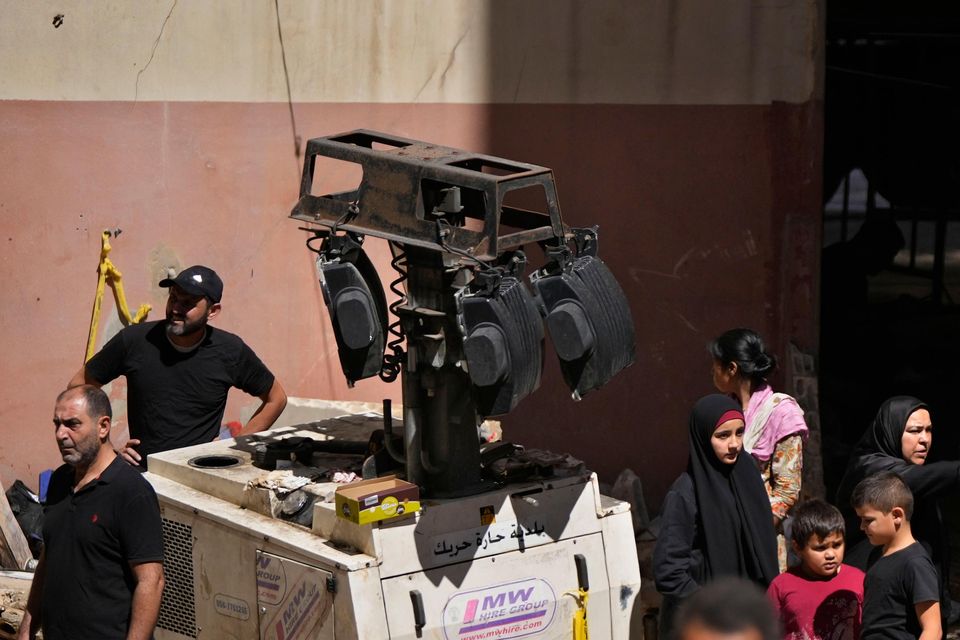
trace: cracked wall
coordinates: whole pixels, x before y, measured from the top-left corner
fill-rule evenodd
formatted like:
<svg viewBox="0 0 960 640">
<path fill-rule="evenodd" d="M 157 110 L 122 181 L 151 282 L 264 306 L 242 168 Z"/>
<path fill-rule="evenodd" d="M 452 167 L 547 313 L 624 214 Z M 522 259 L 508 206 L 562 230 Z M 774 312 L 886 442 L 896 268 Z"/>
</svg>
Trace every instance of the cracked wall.
<svg viewBox="0 0 960 640">
<path fill-rule="evenodd" d="M 644 481 L 653 508 L 685 461 L 687 411 L 696 397 L 710 391 L 705 342 L 731 325 L 754 325 L 784 354 L 788 341 L 814 351 L 817 258 L 819 245 L 821 5 L 817 2 L 717 3 L 614 0 L 509 2 L 505 0 L 423 0 L 416 3 L 284 0 L 265 2 L 108 1 L 97 3 L 0 0 L 0 162 L 0 278 L 0 342 L 4 371 L 17 386 L 0 411 L 9 438 L 0 452 L 0 481 L 21 477 L 34 487 L 38 471 L 59 464 L 49 424 L 53 398 L 80 365 L 94 295 L 100 230 L 121 227 L 111 257 L 123 273 L 129 303 L 151 302 L 158 318 L 165 298 L 157 283 L 167 268 L 205 262 L 217 268 L 227 284 L 218 325 L 242 335 L 277 374 L 291 395 L 365 401 L 400 395 L 400 387 L 365 381 L 348 391 L 339 373 L 334 342 L 302 233 L 286 217 L 297 196 L 299 173 L 292 128 L 303 139 L 363 127 L 553 167 L 565 218 L 571 224 L 601 224 L 601 253 L 625 287 L 637 323 L 638 363 L 601 391 L 572 404 L 549 351 L 542 388 L 506 420 L 507 434 L 520 442 L 575 452 L 610 481 L 623 466 L 632 466 Z M 232 394 L 225 420 L 236 419 L 252 400 Z M 391 273 L 382 246 L 372 256 L 383 274 Z M 119 327 L 117 321 L 102 321 L 100 344 Z M 108 301 L 104 319 L 116 315 Z M 111 395 L 122 401 L 122 384 Z"/>
</svg>

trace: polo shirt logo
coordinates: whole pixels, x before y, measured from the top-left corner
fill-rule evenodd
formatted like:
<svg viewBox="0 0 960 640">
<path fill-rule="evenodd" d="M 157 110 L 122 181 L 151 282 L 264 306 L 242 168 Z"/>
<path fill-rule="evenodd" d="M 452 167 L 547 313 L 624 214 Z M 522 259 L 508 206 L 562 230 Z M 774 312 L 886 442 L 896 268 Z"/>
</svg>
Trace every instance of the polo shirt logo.
<svg viewBox="0 0 960 640">
<path fill-rule="evenodd" d="M 98 520 L 98 515 L 99 514 L 95 513 L 91 516 L 91 521 L 92 523 L 96 523 Z"/>
</svg>

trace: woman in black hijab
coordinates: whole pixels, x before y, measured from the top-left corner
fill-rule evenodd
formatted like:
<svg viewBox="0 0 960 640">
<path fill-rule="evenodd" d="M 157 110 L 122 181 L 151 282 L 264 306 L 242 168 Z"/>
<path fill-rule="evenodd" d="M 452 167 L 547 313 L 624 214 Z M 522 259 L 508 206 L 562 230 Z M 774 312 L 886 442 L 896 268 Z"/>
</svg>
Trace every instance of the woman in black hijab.
<svg viewBox="0 0 960 640">
<path fill-rule="evenodd" d="M 660 636 L 668 638 L 676 606 L 704 584 L 721 576 L 739 576 L 750 579 L 765 589 L 778 572 L 776 541 L 769 498 L 750 456 L 741 455 L 744 420 L 740 407 L 731 397 L 715 394 L 700 399 L 694 406 L 689 425 L 689 457 L 687 470 L 675 481 L 664 500 L 660 516 L 661 526 L 653 556 L 655 581 L 659 592 L 663 595 L 660 618 Z"/>
<path fill-rule="evenodd" d="M 926 462 L 933 438 L 929 408 L 921 400 L 908 396 L 894 396 L 882 404 L 871 426 L 863 435 L 854 450 L 837 494 L 837 504 L 844 515 L 846 524 L 846 552 L 844 561 L 865 571 L 871 547 L 860 529 L 860 522 L 850 503 L 851 492 L 862 479 L 883 471 L 892 471 L 899 474 L 914 494 L 914 512 L 910 522 L 913 535 L 926 548 L 939 572 L 941 579 L 941 613 L 944 618 L 949 614 L 951 601 L 948 595 L 949 573 L 949 538 L 942 519 L 938 497 L 960 487 L 960 461 Z"/>
</svg>

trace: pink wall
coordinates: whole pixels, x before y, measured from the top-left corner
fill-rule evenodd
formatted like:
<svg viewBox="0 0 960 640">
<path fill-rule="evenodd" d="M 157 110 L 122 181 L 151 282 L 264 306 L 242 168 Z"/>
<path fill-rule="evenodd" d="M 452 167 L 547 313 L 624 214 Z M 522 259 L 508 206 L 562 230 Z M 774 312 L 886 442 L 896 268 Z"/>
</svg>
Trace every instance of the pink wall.
<svg viewBox="0 0 960 640">
<path fill-rule="evenodd" d="M 815 343 L 814 279 L 819 249 L 820 105 L 809 103 L 796 106 L 664 106 L 296 104 L 297 124 L 303 139 L 363 127 L 553 167 L 567 223 L 601 225 L 601 253 L 623 285 L 634 313 L 638 342 L 637 363 L 605 388 L 573 404 L 549 352 L 542 388 L 506 419 L 506 436 L 522 443 L 575 453 L 609 481 L 626 465 L 642 475 L 652 507 L 685 463 L 687 414 L 692 401 L 710 390 L 705 342 L 731 325 L 751 325 L 768 336 L 781 353 L 788 337 L 809 350 Z M 216 268 L 225 279 L 224 311 L 216 324 L 243 336 L 277 374 L 290 395 L 372 401 L 389 394 L 399 401 L 400 387 L 366 381 L 349 391 L 342 381 L 329 326 L 303 235 L 287 216 L 297 196 L 299 173 L 285 104 L 60 102 L 0 101 L 0 227 L 5 248 L 0 264 L 0 345 L 11 390 L 0 411 L 7 438 L 0 452 L 0 481 L 21 478 L 34 487 L 38 471 L 59 464 L 50 424 L 53 399 L 82 361 L 95 285 L 101 230 L 120 226 L 111 257 L 123 272 L 129 304 L 154 303 L 151 319 L 162 317 L 163 292 L 156 285 L 166 267 L 204 262 Z M 235 419 L 248 399 L 240 393 L 231 400 L 225 420 Z M 106 304 L 100 343 L 116 312 Z M 383 273 L 389 274 L 384 251 L 376 256 Z"/>
<path fill-rule="evenodd" d="M 747 325 L 760 331 L 779 355 L 789 339 L 805 350 L 815 349 L 820 216 L 820 118 L 817 104 L 766 106 L 493 106 L 490 111 L 493 133 L 490 145 L 499 153 L 551 166 L 556 173 L 565 222 L 576 225 L 600 224 L 600 254 L 617 276 L 631 304 L 637 335 L 637 362 L 604 388 L 576 403 L 565 397 L 557 363 L 549 359 L 542 387 L 506 420 L 506 435 L 526 444 L 574 452 L 610 483 L 625 466 L 639 473 L 652 509 L 686 463 L 688 410 L 699 396 L 713 391 L 705 344 L 728 328 Z"/>
</svg>

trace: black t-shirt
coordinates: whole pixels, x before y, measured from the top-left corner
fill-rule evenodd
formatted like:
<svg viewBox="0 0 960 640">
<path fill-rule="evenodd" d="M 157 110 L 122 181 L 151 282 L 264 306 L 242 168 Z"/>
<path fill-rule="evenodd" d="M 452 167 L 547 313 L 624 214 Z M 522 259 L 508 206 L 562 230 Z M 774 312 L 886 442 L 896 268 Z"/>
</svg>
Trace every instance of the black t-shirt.
<svg viewBox="0 0 960 640">
<path fill-rule="evenodd" d="M 163 549 L 161 517 L 155 492 L 138 470 L 117 457 L 97 478 L 76 493 L 72 492 L 74 469 L 66 464 L 55 470 L 49 485 L 43 527 L 45 566 L 42 597 L 42 625 L 45 639 L 52 640 L 72 638 L 125 639 L 130 619 L 132 596 L 135 583 L 130 563 L 163 562 Z"/>
<path fill-rule="evenodd" d="M 939 589 L 937 573 L 927 553 L 920 544 L 916 542 L 905 548 L 886 556 L 880 556 L 881 548 L 875 549 L 864 583 L 864 601 L 862 617 L 861 638 L 867 640 L 884 638 L 893 639 L 915 639 L 921 634 L 921 628 L 915 610 L 915 605 L 922 602 L 939 601 Z"/>
<path fill-rule="evenodd" d="M 229 389 L 234 386 L 256 397 L 267 393 L 273 385 L 274 376 L 238 336 L 208 325 L 205 336 L 198 347 L 188 352 L 182 352 L 173 347 L 165 333 L 166 321 L 159 321 L 128 326 L 111 339 L 86 365 L 87 374 L 102 385 L 124 374 L 127 379 L 128 418 L 131 437 L 142 441 L 136 448 L 141 455 L 144 468 L 149 454 L 211 441 L 219 434 Z"/>
</svg>

